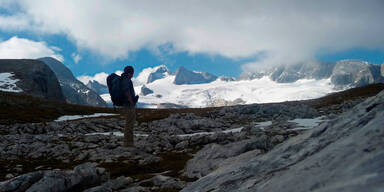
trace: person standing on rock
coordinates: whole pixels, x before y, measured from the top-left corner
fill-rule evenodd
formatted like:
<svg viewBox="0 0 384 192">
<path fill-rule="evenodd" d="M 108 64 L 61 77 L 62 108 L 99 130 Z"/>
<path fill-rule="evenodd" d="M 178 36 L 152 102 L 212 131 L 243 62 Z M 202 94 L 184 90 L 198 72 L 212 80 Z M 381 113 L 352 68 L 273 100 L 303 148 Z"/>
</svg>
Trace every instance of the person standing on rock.
<svg viewBox="0 0 384 192">
<path fill-rule="evenodd" d="M 139 97 L 135 95 L 135 93 L 131 79 L 133 76 L 134 72 L 134 68 L 132 66 L 128 66 L 124 68 L 124 71 L 121 76 L 122 77 L 121 84 L 121 89 L 124 95 L 124 110 L 125 114 L 126 122 L 124 133 L 124 146 L 129 147 L 134 147 L 133 133 L 133 129 L 136 118 L 136 111 L 135 109 L 138 98 Z"/>
</svg>

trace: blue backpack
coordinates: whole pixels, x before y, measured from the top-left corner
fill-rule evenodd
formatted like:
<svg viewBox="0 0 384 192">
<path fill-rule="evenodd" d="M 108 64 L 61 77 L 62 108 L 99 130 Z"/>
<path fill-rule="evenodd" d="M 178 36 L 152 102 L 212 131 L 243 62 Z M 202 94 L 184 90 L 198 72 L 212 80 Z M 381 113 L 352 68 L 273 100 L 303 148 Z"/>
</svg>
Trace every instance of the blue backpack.
<svg viewBox="0 0 384 192">
<path fill-rule="evenodd" d="M 114 106 L 123 106 L 124 104 L 124 96 L 121 87 L 121 81 L 122 77 L 114 73 L 113 73 L 109 75 L 106 80 L 107 80 L 107 84 L 108 88 L 111 98 L 112 102 Z"/>
</svg>

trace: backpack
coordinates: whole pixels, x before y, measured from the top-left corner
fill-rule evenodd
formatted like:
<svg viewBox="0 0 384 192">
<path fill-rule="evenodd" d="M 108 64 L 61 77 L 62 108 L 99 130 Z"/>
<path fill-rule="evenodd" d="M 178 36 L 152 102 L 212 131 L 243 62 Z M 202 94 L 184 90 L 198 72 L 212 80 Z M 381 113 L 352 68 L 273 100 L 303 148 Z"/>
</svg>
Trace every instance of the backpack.
<svg viewBox="0 0 384 192">
<path fill-rule="evenodd" d="M 118 75 L 114 73 L 113 73 L 109 75 L 106 80 L 107 80 L 107 84 L 108 88 L 111 98 L 112 102 L 114 106 L 123 106 L 124 104 L 124 95 L 121 89 L 121 76 Z"/>
</svg>

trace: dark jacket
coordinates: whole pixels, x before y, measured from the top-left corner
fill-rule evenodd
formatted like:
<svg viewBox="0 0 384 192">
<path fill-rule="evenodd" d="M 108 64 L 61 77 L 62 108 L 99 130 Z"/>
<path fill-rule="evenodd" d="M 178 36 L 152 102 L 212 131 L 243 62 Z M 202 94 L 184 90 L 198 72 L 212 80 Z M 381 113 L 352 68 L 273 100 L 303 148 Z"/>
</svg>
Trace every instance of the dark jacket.
<svg viewBox="0 0 384 192">
<path fill-rule="evenodd" d="M 136 102 L 135 93 L 134 89 L 133 84 L 130 78 L 128 78 L 126 73 L 124 73 L 120 76 L 122 77 L 121 84 L 121 88 L 124 94 L 124 96 L 126 92 L 130 92 L 129 93 L 131 97 L 133 102 Z M 124 105 L 125 105 L 129 106 L 129 102 L 127 98 L 125 96 L 124 98 Z"/>
</svg>

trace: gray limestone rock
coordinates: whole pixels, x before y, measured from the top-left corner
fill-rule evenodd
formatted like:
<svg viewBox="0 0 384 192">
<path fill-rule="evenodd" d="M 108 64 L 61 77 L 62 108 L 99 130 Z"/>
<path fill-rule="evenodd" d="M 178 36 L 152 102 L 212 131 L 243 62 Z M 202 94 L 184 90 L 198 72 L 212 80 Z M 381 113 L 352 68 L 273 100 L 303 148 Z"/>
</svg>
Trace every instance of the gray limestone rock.
<svg viewBox="0 0 384 192">
<path fill-rule="evenodd" d="M 254 156 L 248 154 L 245 159 L 241 154 L 236 161 L 227 162 L 226 166 L 221 166 L 213 172 L 184 188 L 182 192 L 197 191 L 233 191 L 240 192 L 263 191 L 293 191 L 297 192 L 306 191 L 381 191 L 384 187 L 384 170 L 381 165 L 384 160 L 384 141 L 381 136 L 384 132 L 382 124 L 384 115 L 384 90 L 376 96 L 368 99 L 339 117 L 302 134 L 292 138 L 274 148 L 266 154 Z"/>
<path fill-rule="evenodd" d="M 246 152 L 257 149 L 260 152 L 266 148 L 270 148 L 267 143 L 267 137 L 262 136 L 257 138 L 236 142 L 224 145 L 212 144 L 207 145 L 195 155 L 193 159 L 189 160 L 185 168 L 184 175 L 190 178 L 200 178 L 210 173 L 218 168 L 222 162 L 229 158 L 234 157 Z"/>
<path fill-rule="evenodd" d="M 0 191 L 3 192 L 21 192 L 26 190 L 33 184 L 38 181 L 43 177 L 44 173 L 43 171 L 35 171 L 37 172 L 33 172 L 29 173 L 19 176 L 7 181 L 3 182 L 0 183 Z"/>
</svg>

